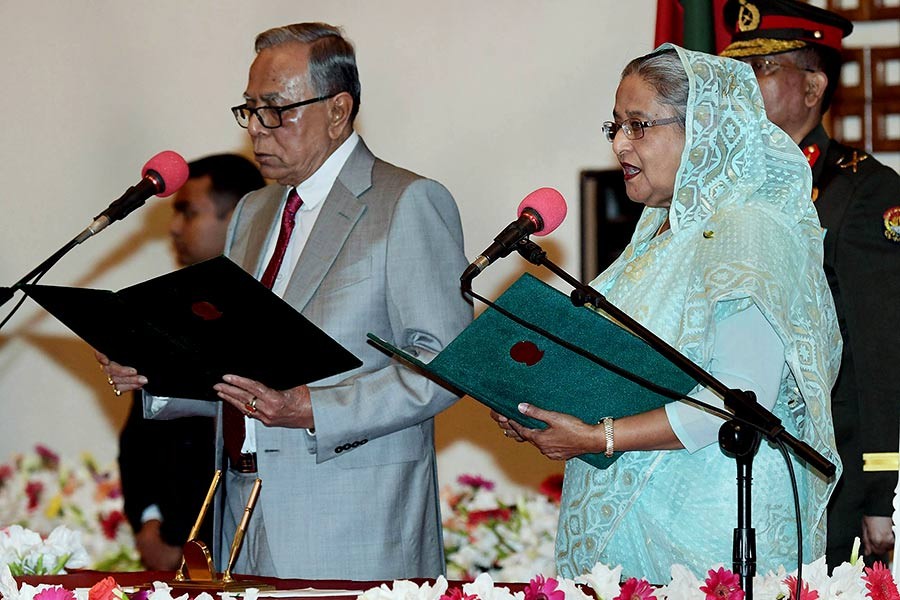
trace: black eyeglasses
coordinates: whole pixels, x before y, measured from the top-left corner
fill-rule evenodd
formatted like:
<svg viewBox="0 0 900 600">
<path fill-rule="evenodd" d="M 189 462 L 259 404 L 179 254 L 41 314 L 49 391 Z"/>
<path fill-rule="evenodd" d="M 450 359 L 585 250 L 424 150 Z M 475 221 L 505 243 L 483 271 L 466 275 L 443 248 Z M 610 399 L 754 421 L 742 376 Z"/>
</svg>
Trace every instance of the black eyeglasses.
<svg viewBox="0 0 900 600">
<path fill-rule="evenodd" d="M 602 124 L 602 128 L 607 140 L 612 144 L 618 131 L 621 130 L 627 139 L 632 140 L 641 139 L 644 135 L 644 130 L 651 127 L 676 123 L 681 121 L 681 117 L 671 117 L 667 118 L 647 121 L 641 121 L 636 119 L 626 121 L 620 124 L 612 121 L 607 121 Z"/>
<path fill-rule="evenodd" d="M 249 107 L 246 103 L 238 106 L 232 107 L 231 110 L 239 126 L 245 129 L 249 127 L 250 117 L 255 115 L 262 126 L 268 129 L 274 129 L 282 126 L 282 113 L 288 110 L 315 103 L 335 97 L 335 96 L 342 92 L 335 92 L 335 93 L 282 106 L 264 106 L 253 108 Z"/>
<path fill-rule="evenodd" d="M 790 63 L 777 61 L 761 57 L 751 57 L 753 58 L 739 59 L 748 64 L 749 64 L 757 76 L 770 76 L 780 69 L 790 69 L 807 72 L 816 73 L 815 69 L 804 67 Z"/>
</svg>

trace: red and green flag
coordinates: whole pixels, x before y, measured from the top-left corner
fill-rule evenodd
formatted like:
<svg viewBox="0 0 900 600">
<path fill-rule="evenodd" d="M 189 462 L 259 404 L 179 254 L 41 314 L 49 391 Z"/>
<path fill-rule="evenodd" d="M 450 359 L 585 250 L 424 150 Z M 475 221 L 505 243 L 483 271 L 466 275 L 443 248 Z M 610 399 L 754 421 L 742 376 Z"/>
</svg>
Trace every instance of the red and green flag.
<svg viewBox="0 0 900 600">
<path fill-rule="evenodd" d="M 730 33 L 725 27 L 723 17 L 723 8 L 726 0 L 657 0 L 657 15 L 655 33 L 655 47 L 667 41 L 693 50 L 716 54 L 730 43 Z"/>
</svg>

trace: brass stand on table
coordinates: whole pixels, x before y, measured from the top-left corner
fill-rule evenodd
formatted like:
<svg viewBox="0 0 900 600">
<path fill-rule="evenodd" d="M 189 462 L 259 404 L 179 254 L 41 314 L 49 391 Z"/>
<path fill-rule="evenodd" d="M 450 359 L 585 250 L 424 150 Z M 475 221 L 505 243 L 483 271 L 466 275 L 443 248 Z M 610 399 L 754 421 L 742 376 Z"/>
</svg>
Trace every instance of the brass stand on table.
<svg viewBox="0 0 900 600">
<path fill-rule="evenodd" d="M 273 585 L 257 581 L 240 581 L 233 578 L 231 571 L 238 556 L 245 532 L 257 500 L 261 483 L 261 479 L 256 479 L 245 507 L 243 515 L 232 542 L 228 563 L 221 578 L 217 576 L 211 554 L 204 542 L 196 539 L 209 507 L 212 503 L 222 472 L 218 469 L 214 476 L 196 521 L 183 548 L 183 557 L 181 565 L 176 573 L 174 581 L 169 584 L 174 588 L 197 588 L 216 589 L 224 591 L 242 591 L 248 588 L 267 590 L 275 589 Z"/>
</svg>

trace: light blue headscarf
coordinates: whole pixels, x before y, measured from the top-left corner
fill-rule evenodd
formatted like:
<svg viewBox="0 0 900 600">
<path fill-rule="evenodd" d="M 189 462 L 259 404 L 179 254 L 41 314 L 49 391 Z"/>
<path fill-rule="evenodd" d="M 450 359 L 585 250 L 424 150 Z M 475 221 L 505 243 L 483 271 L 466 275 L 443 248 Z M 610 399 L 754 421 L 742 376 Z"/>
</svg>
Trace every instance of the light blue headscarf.
<svg viewBox="0 0 900 600">
<path fill-rule="evenodd" d="M 755 303 L 784 343 L 786 366 L 774 411 L 788 431 L 838 465 L 830 411 L 830 392 L 839 366 L 841 343 L 833 302 L 823 271 L 822 229 L 810 198 L 811 174 L 807 161 L 791 138 L 767 119 L 752 68 L 742 63 L 665 44 L 656 50 L 675 49 L 690 80 L 684 143 L 671 208 L 645 208 L 626 251 L 591 284 L 618 306 L 699 365 L 708 369 L 717 322 Z M 683 564 L 699 576 L 720 562 L 731 568 L 732 532 L 737 520 L 735 463 L 713 444 L 693 454 L 683 451 L 626 452 L 608 470 L 598 470 L 577 459 L 567 462 L 557 543 L 559 573 L 570 578 L 589 571 L 594 564 L 622 565 L 624 576 L 646 577 L 656 583 L 668 583 L 671 564 Z M 791 488 L 783 457 L 765 441 L 753 463 L 753 524 L 757 537 L 758 570 L 763 573 L 782 564 L 790 570 L 796 566 L 796 528 Z M 793 458 L 799 486 L 806 561 L 823 555 L 825 544 L 825 508 L 836 477 L 828 481 Z M 668 216 L 671 228 L 670 234 L 654 235 Z"/>
</svg>

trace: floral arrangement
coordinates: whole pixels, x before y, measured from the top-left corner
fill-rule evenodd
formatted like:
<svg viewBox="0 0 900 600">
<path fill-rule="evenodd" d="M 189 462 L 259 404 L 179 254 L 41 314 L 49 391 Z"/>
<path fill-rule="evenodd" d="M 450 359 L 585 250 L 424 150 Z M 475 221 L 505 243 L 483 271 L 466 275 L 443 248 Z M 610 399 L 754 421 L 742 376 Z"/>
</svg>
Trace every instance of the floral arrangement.
<svg viewBox="0 0 900 600">
<path fill-rule="evenodd" d="M 552 577 L 555 573 L 555 558 L 554 545 L 559 512 L 559 504 L 562 476 L 552 476 L 543 483 L 539 492 L 529 491 L 502 494 L 495 491 L 495 483 L 477 476 L 461 475 L 455 485 L 444 487 L 441 492 L 444 543 L 449 578 L 460 580 L 472 580 L 481 573 L 488 573 L 495 581 L 526 581 L 537 571 Z"/>
<path fill-rule="evenodd" d="M 613 569 L 599 563 L 591 572 L 575 579 L 534 576 L 522 591 L 513 592 L 507 587 L 495 585 L 490 575 L 485 573 L 459 587 L 452 587 L 444 577 L 419 585 L 410 581 L 398 581 L 367 590 L 360 596 L 360 600 L 653 600 L 744 600 L 745 594 L 739 584 L 739 577 L 723 567 L 708 570 L 705 580 L 701 581 L 683 567 L 676 565 L 672 567 L 672 581 L 664 587 L 655 587 L 645 580 L 634 578 L 621 581 L 621 566 Z M 811 578 L 804 581 L 799 600 L 899 600 L 900 594 L 889 570 L 878 562 L 873 568 L 865 567 L 860 560 L 855 564 L 846 563 L 836 568 L 832 577 L 827 577 L 827 567 L 822 559 L 803 569 L 811 571 Z M 761 600 L 789 600 L 796 588 L 796 576 L 780 572 L 754 578 L 754 596 Z"/>
<path fill-rule="evenodd" d="M 672 579 L 668 585 L 657 588 L 644 579 L 629 578 L 622 582 L 620 566 L 610 569 L 607 565 L 597 564 L 590 572 L 573 580 L 535 575 L 520 591 L 512 592 L 508 587 L 497 585 L 488 573 L 479 574 L 474 580 L 452 586 L 444 576 L 419 584 L 406 580 L 398 580 L 368 589 L 360 594 L 359 600 L 745 600 L 745 592 L 740 588 L 738 576 L 721 566 L 709 570 L 703 582 L 682 566 L 674 565 L 671 570 Z M 879 562 L 870 568 L 859 561 L 838 566 L 829 578 L 823 558 L 803 568 L 810 576 L 803 583 L 798 600 L 899 600 L 900 593 L 890 571 Z M 117 584 L 113 577 L 108 577 L 94 585 L 90 590 L 79 589 L 71 591 L 60 586 L 17 584 L 8 567 L 3 564 L 0 568 L 0 595 L 6 600 L 188 600 L 188 594 L 173 599 L 170 586 L 154 581 L 152 589 L 129 594 Z M 787 600 L 792 598 L 797 582 L 796 575 L 781 571 L 754 578 L 754 594 L 760 600 Z M 258 590 L 250 588 L 243 595 L 243 600 L 258 600 Z M 203 591 L 195 600 L 212 600 L 212 596 Z M 236 595 L 225 593 L 222 600 L 234 600 Z"/>
<path fill-rule="evenodd" d="M 45 540 L 36 532 L 14 525 L 0 531 L 0 565 L 5 565 L 14 576 L 29 575 L 40 575 L 65 573 L 65 569 L 88 567 L 88 555 L 81 541 L 81 533 L 62 526 L 55 528 Z"/>
<path fill-rule="evenodd" d="M 43 539 L 47 557 L 41 564 L 42 568 L 51 568 L 50 562 L 61 557 L 50 548 L 57 542 L 75 544 L 74 532 L 78 532 L 77 544 L 83 544 L 87 557 L 85 566 L 98 570 L 115 571 L 141 569 L 134 545 L 133 535 L 124 515 L 119 477 L 115 468 L 100 469 L 90 455 L 85 454 L 75 461 L 64 460 L 47 447 L 37 445 L 33 454 L 17 454 L 6 464 L 0 464 L 0 529 L 7 527 L 7 546 L 19 544 L 20 549 L 29 548 L 32 556 L 42 548 L 34 540 Z M 15 525 L 30 533 L 10 528 Z"/>
</svg>

